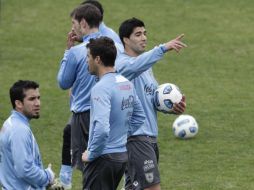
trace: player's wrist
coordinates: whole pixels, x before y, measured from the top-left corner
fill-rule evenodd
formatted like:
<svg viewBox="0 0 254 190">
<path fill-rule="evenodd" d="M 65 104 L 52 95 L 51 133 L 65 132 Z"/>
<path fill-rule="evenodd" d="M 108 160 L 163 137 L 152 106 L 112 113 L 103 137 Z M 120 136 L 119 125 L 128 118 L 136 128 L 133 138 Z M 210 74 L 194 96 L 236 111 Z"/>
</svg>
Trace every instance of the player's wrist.
<svg viewBox="0 0 254 190">
<path fill-rule="evenodd" d="M 93 161 L 97 156 L 98 155 L 90 151 L 87 151 L 87 153 L 88 157 L 87 155 L 88 162 L 89 162 Z"/>
<path fill-rule="evenodd" d="M 45 168 L 45 172 L 47 176 L 47 180 L 48 184 L 52 184 L 54 181 L 55 175 L 51 168 L 49 166 L 46 170 Z"/>
<path fill-rule="evenodd" d="M 159 46 L 164 54 L 165 53 L 168 51 L 168 50 L 166 46 L 166 44 L 163 44 Z"/>
<path fill-rule="evenodd" d="M 50 174 L 47 170 L 46 168 L 45 172 L 47 177 L 46 183 L 48 188 L 48 185 L 49 187 L 51 183 L 49 182 L 51 182 L 51 178 Z"/>
</svg>

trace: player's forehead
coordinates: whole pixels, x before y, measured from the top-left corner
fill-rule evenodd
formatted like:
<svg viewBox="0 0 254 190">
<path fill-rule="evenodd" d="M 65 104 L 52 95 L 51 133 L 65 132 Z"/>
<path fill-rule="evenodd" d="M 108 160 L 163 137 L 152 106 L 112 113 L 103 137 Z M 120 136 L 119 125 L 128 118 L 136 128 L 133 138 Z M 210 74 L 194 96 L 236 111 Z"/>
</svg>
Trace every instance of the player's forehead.
<svg viewBox="0 0 254 190">
<path fill-rule="evenodd" d="M 138 33 L 146 33 L 146 31 L 145 27 L 141 26 L 143 27 L 135 27 L 133 30 L 132 34 L 134 34 L 134 35 Z"/>
<path fill-rule="evenodd" d="M 39 88 L 34 89 L 30 88 L 32 89 L 24 89 L 24 92 L 23 90 L 25 97 L 26 98 L 35 97 L 39 97 L 40 95 Z"/>
<path fill-rule="evenodd" d="M 78 23 L 78 19 L 77 21 L 73 16 L 71 20 L 73 24 L 77 24 Z"/>
</svg>

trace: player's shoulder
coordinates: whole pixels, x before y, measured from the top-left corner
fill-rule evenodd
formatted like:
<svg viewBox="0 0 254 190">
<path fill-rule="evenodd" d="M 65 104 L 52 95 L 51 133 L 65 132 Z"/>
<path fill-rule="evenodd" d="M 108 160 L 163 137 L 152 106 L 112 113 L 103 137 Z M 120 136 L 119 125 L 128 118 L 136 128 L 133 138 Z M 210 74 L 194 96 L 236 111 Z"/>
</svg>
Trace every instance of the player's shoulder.
<svg viewBox="0 0 254 190">
<path fill-rule="evenodd" d="M 92 90 L 94 94 L 95 93 L 109 92 L 111 91 L 113 86 L 115 86 L 117 80 L 118 81 L 123 80 L 125 79 L 121 79 L 118 75 L 119 74 L 113 75 L 108 75 L 101 78 L 95 85 Z"/>
<path fill-rule="evenodd" d="M 76 53 L 81 52 L 79 51 L 84 51 L 86 48 L 86 43 L 82 42 L 84 43 L 81 43 L 72 47 L 71 47 L 69 51 L 75 54 Z"/>
<path fill-rule="evenodd" d="M 11 116 L 5 121 L 2 130 L 3 128 L 3 132 L 5 132 L 11 138 L 9 139 L 14 139 L 18 137 L 25 137 L 30 136 L 31 132 L 31 130 L 29 126 L 23 122 L 17 117 L 13 116 Z"/>
<path fill-rule="evenodd" d="M 110 86 L 111 85 L 109 81 L 103 80 L 101 80 L 97 82 L 92 89 L 92 92 L 95 93 L 99 93 L 104 91 L 108 91 Z"/>
<path fill-rule="evenodd" d="M 69 56 L 74 57 L 79 61 L 79 60 L 84 61 L 82 60 L 86 58 L 86 51 L 87 51 L 85 43 L 81 43 L 81 44 L 74 46 L 69 50 Z"/>
<path fill-rule="evenodd" d="M 129 61 L 132 57 L 129 56 L 125 53 L 119 53 L 117 56 L 115 63 L 116 66 L 123 64 L 127 61 Z"/>
<path fill-rule="evenodd" d="M 115 82 L 118 83 L 129 82 L 129 80 L 127 78 L 120 74 L 117 74 L 115 77 Z"/>
</svg>

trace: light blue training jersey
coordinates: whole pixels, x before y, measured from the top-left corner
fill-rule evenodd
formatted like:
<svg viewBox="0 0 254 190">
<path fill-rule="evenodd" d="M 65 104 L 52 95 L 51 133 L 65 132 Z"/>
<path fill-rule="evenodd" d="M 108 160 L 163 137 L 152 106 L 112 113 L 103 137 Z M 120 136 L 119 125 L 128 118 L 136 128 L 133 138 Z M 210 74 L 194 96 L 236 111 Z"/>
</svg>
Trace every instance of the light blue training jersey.
<svg viewBox="0 0 254 190">
<path fill-rule="evenodd" d="M 90 126 L 88 146 L 88 156 L 89 162 L 100 156 L 104 154 L 112 153 L 127 152 L 126 148 L 127 136 L 128 131 L 135 131 L 144 123 L 145 117 L 143 109 L 139 100 L 137 97 L 134 86 L 131 82 L 121 75 L 116 73 L 108 73 L 103 75 L 97 84 L 93 88 L 91 94 Z"/>
<path fill-rule="evenodd" d="M 1 129 L 0 134 L 0 184 L 2 184 L 4 190 L 44 190 L 49 182 L 48 175 L 45 169 L 44 171 L 38 145 L 30 128 L 29 124 L 29 120 L 21 113 L 13 110 L 10 116 L 4 123 Z"/>
<path fill-rule="evenodd" d="M 123 46 L 119 37 L 112 29 L 108 27 L 102 22 L 99 27 L 99 32 L 88 35 L 83 37 L 83 43 L 73 47 L 68 50 L 65 50 L 64 56 L 61 62 L 60 67 L 57 78 L 59 85 L 62 89 L 71 89 L 70 104 L 70 110 L 76 113 L 80 113 L 86 111 L 90 109 L 90 97 L 91 89 L 95 83 L 95 77 L 91 75 L 88 70 L 87 58 L 86 57 L 87 53 L 86 46 L 90 39 L 97 38 L 101 36 L 106 36 L 110 38 L 114 41 L 115 45 L 117 48 L 118 54 L 123 52 Z"/>
<path fill-rule="evenodd" d="M 119 52 L 120 51 L 122 53 L 124 52 L 124 48 L 120 39 L 120 38 L 116 32 L 112 29 L 108 27 L 103 23 L 105 22 L 102 22 L 99 26 L 99 31 L 103 37 L 104 36 L 111 38 L 114 41 L 116 46 Z"/>
<path fill-rule="evenodd" d="M 80 113 L 86 111 L 90 109 L 90 97 L 91 89 L 95 83 L 95 77 L 90 74 L 88 69 L 87 58 L 87 50 L 86 46 L 90 39 L 97 38 L 102 35 L 98 32 L 83 36 L 83 41 L 81 44 L 74 46 L 68 50 L 65 50 L 64 56 L 61 62 L 60 69 L 58 73 L 58 77 L 57 77 L 59 85 L 62 89 L 71 89 L 70 106 L 71 111 L 76 113 Z"/>
<path fill-rule="evenodd" d="M 152 67 L 156 62 L 162 58 L 165 52 L 165 48 L 164 45 L 160 45 L 136 57 L 132 57 L 124 53 L 119 55 L 117 58 L 115 66 L 116 70 L 128 79 L 131 80 L 135 87 L 138 96 L 140 100 L 146 116 L 145 124 L 132 134 L 130 135 L 144 135 L 156 137 L 158 136 L 157 116 L 157 112 L 153 101 L 154 93 L 158 86 L 158 84 L 153 75 Z"/>
</svg>

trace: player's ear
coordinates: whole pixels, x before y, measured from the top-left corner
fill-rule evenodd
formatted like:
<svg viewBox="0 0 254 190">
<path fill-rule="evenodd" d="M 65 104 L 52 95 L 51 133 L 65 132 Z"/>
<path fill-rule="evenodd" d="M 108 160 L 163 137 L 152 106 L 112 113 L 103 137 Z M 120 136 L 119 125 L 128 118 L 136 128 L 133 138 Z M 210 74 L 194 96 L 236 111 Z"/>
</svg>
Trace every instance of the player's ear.
<svg viewBox="0 0 254 190">
<path fill-rule="evenodd" d="M 129 38 L 125 37 L 123 38 L 124 44 L 128 44 L 129 40 Z"/>
<path fill-rule="evenodd" d="M 15 100 L 15 108 L 17 109 L 21 109 L 23 106 L 23 102 L 19 100 Z"/>
<path fill-rule="evenodd" d="M 101 63 L 101 61 L 100 56 L 96 56 L 95 58 L 95 62 L 99 64 Z"/>
<path fill-rule="evenodd" d="M 81 21 L 80 20 L 80 25 L 82 28 L 86 28 L 88 25 L 85 19 L 83 17 Z"/>
</svg>

